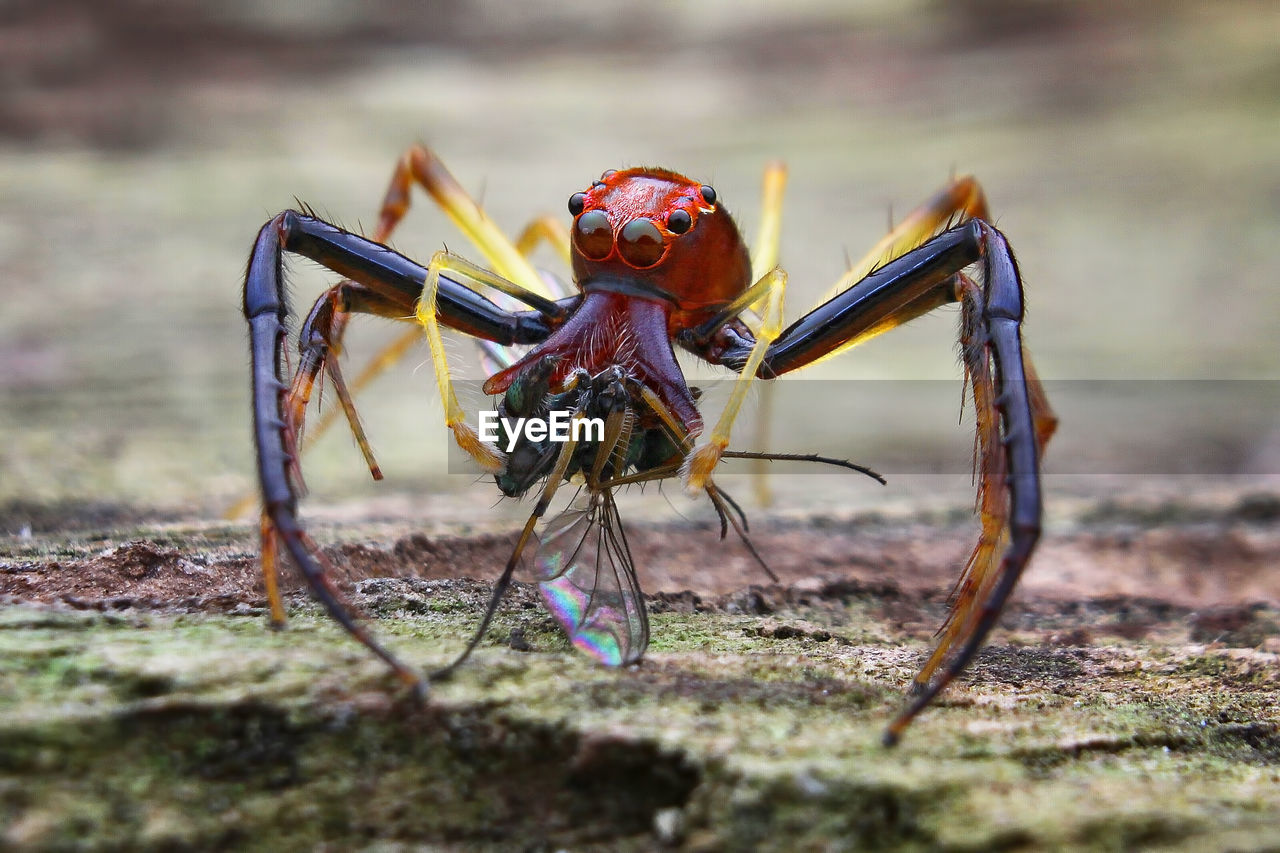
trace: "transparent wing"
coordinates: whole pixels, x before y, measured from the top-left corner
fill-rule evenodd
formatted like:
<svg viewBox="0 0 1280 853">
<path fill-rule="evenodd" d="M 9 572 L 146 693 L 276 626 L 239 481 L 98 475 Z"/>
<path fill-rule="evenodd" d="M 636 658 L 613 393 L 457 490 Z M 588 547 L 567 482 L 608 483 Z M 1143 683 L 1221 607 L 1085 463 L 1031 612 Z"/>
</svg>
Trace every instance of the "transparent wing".
<svg viewBox="0 0 1280 853">
<path fill-rule="evenodd" d="M 491 376 L 516 363 L 530 347 L 521 345 L 504 346 L 479 338 L 475 338 L 481 366 L 486 376 Z M 542 279 L 553 299 L 560 299 L 570 295 L 570 287 L 556 276 L 548 272 L 540 270 Z M 512 311 L 527 310 L 527 306 L 512 298 L 500 293 L 489 295 L 501 307 Z"/>
<path fill-rule="evenodd" d="M 491 376 L 511 366 L 518 360 L 519 352 L 514 348 L 497 344 L 477 337 L 475 341 L 478 348 L 481 367 L 486 376 Z"/>
<path fill-rule="evenodd" d="M 580 496 L 575 505 L 549 522 L 532 566 L 544 601 L 575 646 L 608 665 L 616 666 L 637 661 L 646 650 L 649 634 L 647 615 L 626 538 L 611 493 L 606 490 Z"/>
</svg>

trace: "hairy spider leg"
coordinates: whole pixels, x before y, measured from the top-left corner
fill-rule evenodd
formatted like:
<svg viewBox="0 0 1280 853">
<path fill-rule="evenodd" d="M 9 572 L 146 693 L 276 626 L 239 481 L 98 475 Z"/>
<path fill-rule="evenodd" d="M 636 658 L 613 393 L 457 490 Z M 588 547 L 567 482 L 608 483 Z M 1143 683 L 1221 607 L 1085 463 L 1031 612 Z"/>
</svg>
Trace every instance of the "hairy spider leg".
<svg viewBox="0 0 1280 853">
<path fill-rule="evenodd" d="M 439 250 L 433 256 L 429 264 L 421 295 L 415 309 L 415 315 L 425 334 L 431 351 L 435 374 L 444 406 L 446 426 L 453 432 L 457 444 L 490 474 L 502 470 L 503 457 L 497 450 L 481 442 L 476 432 L 466 423 L 465 414 L 456 397 L 439 326 L 437 299 L 442 272 L 450 280 L 473 288 L 487 286 L 524 302 L 550 316 L 558 315 L 559 309 L 557 304 L 456 255 Z"/>
<path fill-rule="evenodd" d="M 422 184 L 454 222 L 474 223 L 465 232 L 489 265 L 497 269 L 513 251 L 527 260 L 544 240 L 568 266 L 570 251 L 568 231 L 554 216 L 542 215 L 529 222 L 514 244 L 489 220 L 432 152 L 419 146 L 422 152 L 417 157 L 413 148 L 399 159 L 380 207 L 378 225 L 369 238 L 385 245 L 410 208 L 410 186 L 419 174 L 426 176 Z M 339 370 L 334 378 L 342 410 L 351 426 L 374 479 L 382 476 L 351 402 L 355 396 L 414 349 L 422 333 L 416 322 L 379 351 L 350 383 L 343 383 Z M 344 296 L 353 283 L 345 281 L 331 287 L 316 300 L 305 330 L 323 342 L 325 355 L 335 358 L 340 352 L 346 317 Z M 338 416 L 339 409 L 327 409 L 302 433 L 302 420 L 297 420 L 302 454 L 326 432 Z M 313 373 L 300 371 L 294 376 L 296 404 L 290 410 L 305 412 L 318 371 L 331 365 L 328 357 L 323 365 L 316 362 Z M 520 267 L 513 268 L 527 289 L 544 296 L 551 288 L 535 273 L 531 276 Z M 227 511 L 226 517 L 236 518 L 248 510 L 255 498 L 249 495 Z M 389 319 L 405 321 L 416 319 L 411 314 L 383 315 Z M 562 286 L 552 295 L 556 299 L 569 295 Z M 333 303 L 326 314 L 322 313 L 321 303 Z M 327 325 L 322 329 L 319 317 L 323 316 Z M 424 163 L 415 170 L 414 162 Z"/>
<path fill-rule="evenodd" d="M 977 567 L 990 567 L 996 553 L 1007 543 L 1000 538 L 1008 524 L 1007 490 L 989 487 L 1000 480 L 999 425 L 991 403 L 995 395 L 991 387 L 990 357 L 983 340 L 976 340 L 980 323 L 981 290 L 973 280 L 962 275 L 957 277 L 955 300 L 962 303 L 962 356 L 966 383 L 972 390 L 976 419 L 974 461 L 978 492 L 976 501 L 983 528 L 951 600 L 972 610 L 966 603 L 977 600 L 972 587 Z M 823 298 L 827 302 L 887 261 L 923 244 L 943 227 L 977 219 L 990 221 L 991 217 L 984 190 L 975 177 L 966 175 L 949 182 L 924 203 L 909 213 L 839 279 Z M 1024 347 L 1022 355 L 1039 450 L 1042 454 L 1057 424 L 1029 354 Z M 935 650 L 913 682 L 913 689 L 922 691 L 970 614 L 958 607 L 950 612 Z M 845 343 L 823 358 L 830 357 L 893 327 L 885 324 Z M 927 302 L 917 307 L 930 311 Z"/>
<path fill-rule="evenodd" d="M 290 472 L 299 494 L 306 491 L 300 465 L 301 454 L 327 424 L 323 421 L 310 435 L 304 435 L 305 415 L 316 380 L 323 369 L 331 377 L 340 403 L 339 410 L 344 413 L 374 479 L 381 479 L 382 475 L 357 414 L 351 394 L 343 380 L 338 363 L 337 345 L 329 342 L 340 341 L 347 318 L 352 313 L 365 313 L 395 319 L 405 314 L 401 301 L 389 298 L 348 279 L 329 289 L 315 304 L 309 313 L 299 335 L 300 360 L 289 387 L 284 403 L 287 445 L 290 449 Z M 264 506 L 260 520 L 262 547 L 261 565 L 273 626 L 282 627 L 287 620 L 278 585 L 277 547 L 273 535 L 274 526 Z M 330 410 L 328 420 L 336 416 L 336 410 Z"/>
<path fill-rule="evenodd" d="M 933 675 L 958 637 L 971 630 L 980 612 L 977 603 L 988 600 L 999 573 L 992 571 L 997 555 L 1009 545 L 1009 489 L 999 487 L 1008 477 L 1008 463 L 1003 451 L 996 405 L 997 392 L 989 339 L 983 323 L 983 291 L 971 277 L 962 273 L 956 275 L 956 296 L 961 305 L 961 355 L 966 383 L 972 394 L 976 424 L 973 461 L 977 492 L 975 507 L 981 522 L 980 535 L 949 598 L 952 606 L 942 626 L 933 652 L 913 681 L 912 693 L 926 691 Z M 1041 453 L 1054 432 L 1057 422 L 1025 347 L 1022 352 L 1028 395 L 1038 449 Z"/>
<path fill-rule="evenodd" d="M 761 218 L 751 255 L 753 279 L 758 280 L 779 264 L 782 209 L 787 179 L 787 167 L 779 160 L 766 165 L 762 183 Z M 770 448 L 774 397 L 773 385 L 767 383 L 761 387 L 757 400 L 755 416 L 755 446 L 763 450 Z M 757 503 L 764 508 L 772 504 L 772 497 L 767 473 L 768 459 L 751 460 L 750 471 L 754 476 L 752 481 Z M 758 312 L 764 307 L 760 301 L 751 307 Z"/>
<path fill-rule="evenodd" d="M 374 356 L 351 383 L 345 383 L 339 362 L 342 340 L 353 300 L 361 300 L 367 312 L 400 322 L 415 319 L 414 312 L 405 312 L 399 302 L 379 307 L 358 285 L 348 279 L 330 288 L 317 299 L 304 324 L 299 342 L 303 359 L 292 380 L 288 406 L 299 458 L 329 429 L 341 410 L 345 417 L 375 481 L 383 477 L 355 408 L 354 397 L 413 350 L 423 333 L 417 324 L 401 333 Z M 497 267 L 514 252 L 526 259 L 544 239 L 568 264 L 569 246 L 567 230 L 548 214 L 529 222 L 514 245 L 492 222 L 430 151 L 420 146 L 405 153 L 397 163 L 380 208 L 378 224 L 370 239 L 385 245 L 410 208 L 410 183 L 420 174 L 423 185 L 454 222 L 469 224 L 463 229 L 486 260 Z M 278 590 L 274 542 L 269 548 L 264 537 L 262 568 L 273 626 L 282 626 L 288 620 Z M 331 377 L 340 405 L 323 412 L 304 434 L 305 417 L 315 382 L 323 369 Z M 534 293 L 541 294 L 547 289 L 536 272 L 530 276 L 524 266 L 506 264 L 507 270 L 523 277 Z M 251 506 L 255 496 L 247 496 L 228 511 L 227 517 L 238 517 Z M 260 522 L 265 538 L 272 527 L 264 515 Z M 295 458 L 294 473 L 301 487 L 301 471 Z"/>
<path fill-rule="evenodd" d="M 921 245 L 944 230 L 974 218 L 992 221 L 984 191 L 977 179 L 969 174 L 951 180 L 897 223 L 855 263 L 851 265 L 841 277 L 821 298 L 821 302 L 827 302 L 863 278 L 877 267 Z"/>
<path fill-rule="evenodd" d="M 981 291 L 977 284 L 965 276 L 957 277 L 955 299 L 965 305 L 962 338 L 966 384 L 972 388 L 977 424 L 975 434 L 975 473 L 978 485 L 977 506 L 983 529 L 952 597 L 957 603 L 940 632 L 940 642 L 913 683 L 916 690 L 923 690 L 970 615 L 972 601 L 979 600 L 973 585 L 977 575 L 991 576 L 989 569 L 1003 544 L 1001 537 L 1007 529 L 1009 507 L 1006 489 L 989 487 L 1000 480 L 999 427 L 992 402 L 990 358 L 983 341 L 975 341 Z M 977 219 L 990 220 L 990 213 L 982 186 L 970 175 L 954 179 L 900 221 L 839 279 L 824 298 L 824 303 L 839 295 L 880 265 L 928 241 L 945 225 Z M 1029 355 L 1024 349 L 1023 360 L 1039 449 L 1043 450 L 1053 433 L 1057 423 Z M 935 302 L 924 298 L 889 321 L 874 325 L 822 356 L 826 359 L 933 309 Z"/>
<path fill-rule="evenodd" d="M 755 340 L 734 384 L 728 400 L 710 435 L 687 456 L 682 471 L 686 489 L 692 494 L 700 493 L 711 482 L 711 475 L 730 441 L 732 428 L 767 352 L 768 347 L 781 332 L 787 275 L 780 267 L 774 267 L 721 312 L 736 317 L 745 309 L 759 302 L 764 302 L 762 321 Z"/>
<path fill-rule="evenodd" d="M 950 182 L 923 204 L 912 211 L 873 246 L 871 250 L 848 270 L 827 293 L 820 304 L 826 304 L 863 278 L 879 265 L 919 246 L 937 234 L 940 228 L 954 221 L 963 222 L 975 217 L 989 218 L 985 195 L 979 183 L 971 176 L 964 176 Z M 786 179 L 785 167 L 773 163 L 766 172 L 763 193 L 762 220 L 756 253 L 753 257 L 753 272 L 758 278 L 766 264 L 777 262 L 781 206 Z M 955 299 L 939 291 L 919 300 L 915 304 L 850 338 L 822 355 L 822 360 L 833 356 Z M 767 448 L 767 425 L 772 386 L 764 385 L 761 395 L 761 411 L 757 420 L 759 445 Z M 713 330 L 736 316 L 730 311 L 740 300 L 699 329 L 700 336 L 709 336 Z M 705 450 L 698 464 L 714 466 L 713 451 Z M 757 494 L 763 505 L 768 503 L 768 490 L 757 481 Z M 763 474 L 763 462 L 756 472 Z"/>
<path fill-rule="evenodd" d="M 909 723 L 968 664 L 992 628 L 1039 539 L 1042 510 L 1038 459 L 1056 423 L 1034 372 L 1027 369 L 1021 338 L 1023 298 L 1021 281 L 1014 256 L 1001 232 L 980 219 L 972 219 L 879 266 L 865 277 L 793 323 L 770 345 L 757 373 L 770 377 L 797 370 L 942 305 L 961 300 L 964 320 L 975 328 L 962 330 L 967 350 L 963 360 L 978 412 L 980 457 L 984 441 L 997 461 L 979 458 L 979 504 L 991 517 L 983 520 L 984 530 L 997 524 L 1003 532 L 993 538 L 1008 545 L 999 550 L 985 532 L 959 586 L 953 608 L 957 615 L 942 630 L 938 649 L 926 664 L 927 675 L 942 669 L 931 681 L 919 680 L 910 701 L 886 732 L 885 744 L 896 743 Z M 745 370 L 755 346 L 746 340 L 718 354 L 722 362 Z M 972 291 L 956 276 L 975 263 L 981 270 L 981 287 Z M 964 299 L 972 300 L 974 306 L 963 311 Z"/>
<path fill-rule="evenodd" d="M 289 313 L 285 297 L 282 263 L 285 251 L 307 257 L 351 281 L 343 292 L 346 312 L 407 316 L 415 311 L 430 271 L 377 243 L 296 211 L 287 211 L 271 219 L 259 232 L 247 267 L 244 292 L 244 312 L 250 328 L 254 430 L 263 507 L 264 552 L 272 559 L 277 547 L 272 536 L 278 535 L 320 602 L 337 622 L 388 663 L 405 682 L 421 687 L 421 679 L 374 640 L 352 617 L 346 604 L 329 579 L 330 565 L 302 528 L 296 509 L 302 488 L 297 478 L 297 448 L 290 406 L 296 402 L 283 375 Z M 560 307 L 547 299 L 510 288 L 537 311 L 508 312 L 468 287 L 437 274 L 432 301 L 443 325 L 501 344 L 535 344 L 545 339 L 563 319 Z"/>
</svg>

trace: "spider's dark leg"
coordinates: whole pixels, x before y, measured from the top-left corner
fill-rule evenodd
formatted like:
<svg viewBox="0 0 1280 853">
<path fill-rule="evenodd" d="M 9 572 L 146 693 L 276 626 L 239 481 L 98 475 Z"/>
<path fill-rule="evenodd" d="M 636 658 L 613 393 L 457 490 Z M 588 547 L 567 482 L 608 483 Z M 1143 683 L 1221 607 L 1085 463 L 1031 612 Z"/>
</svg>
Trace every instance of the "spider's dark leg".
<svg viewBox="0 0 1280 853">
<path fill-rule="evenodd" d="M 281 261 L 285 251 L 302 254 L 360 285 L 347 290 L 347 309 L 376 313 L 397 312 L 401 316 L 413 315 L 428 269 L 376 243 L 297 212 L 286 211 L 262 227 L 249 260 L 244 291 L 244 311 L 250 327 L 254 427 L 260 485 L 263 498 L 264 532 L 273 527 L 316 595 L 336 621 L 387 662 L 408 683 L 420 685 L 420 677 L 380 646 L 351 616 L 327 574 L 327 562 L 303 529 L 297 516 L 298 488 L 291 477 L 296 451 L 291 421 L 289 386 L 283 377 L 287 311 Z M 505 312 L 483 296 L 449 279 L 438 278 L 434 302 L 441 322 L 455 329 L 504 344 L 540 342 L 560 320 L 561 307 L 542 299 L 532 299 L 539 311 Z M 321 349 L 313 349 L 306 371 L 318 371 Z M 323 330 L 323 320 L 314 311 L 308 329 Z M 304 361 L 309 359 L 304 341 Z"/>
<path fill-rule="evenodd" d="M 825 302 L 846 291 L 885 260 L 899 256 L 921 245 L 949 226 L 976 218 L 989 218 L 984 191 L 973 176 L 964 176 L 953 180 L 901 220 L 861 259 L 852 265 L 824 298 Z M 750 298 L 752 309 L 760 313 L 764 300 L 750 295 L 734 301 L 705 323 L 682 338 L 681 345 L 714 363 L 719 363 L 735 343 L 758 346 L 760 333 L 752 334 L 739 318 L 744 300 Z M 758 279 L 776 264 L 782 196 L 785 183 L 785 169 L 775 163 L 766 173 L 762 209 L 762 223 L 753 258 L 753 270 Z M 830 356 L 953 299 L 950 295 L 940 293 L 941 301 L 921 300 L 895 321 L 875 326 L 845 340 L 822 355 Z M 761 389 L 757 416 L 762 446 L 767 446 L 767 422 L 770 416 L 770 385 Z M 702 463 L 714 465 L 717 460 L 704 446 Z M 758 493 L 762 504 L 768 503 L 768 489 L 760 485 Z M 732 363 L 740 372 L 747 369 L 740 355 Z M 733 413 L 726 410 L 729 415 L 718 427 L 732 423 Z M 688 478 L 691 485 L 696 485 L 697 476 Z"/>
<path fill-rule="evenodd" d="M 860 259 L 852 264 L 841 278 L 822 297 L 821 302 L 829 301 L 887 261 L 922 245 L 937 234 L 971 219 L 992 220 L 983 188 L 973 176 L 966 175 L 951 180 L 931 197 L 897 221 L 883 237 Z"/>
<path fill-rule="evenodd" d="M 951 596 L 953 606 L 940 632 L 938 645 L 913 682 L 913 694 L 927 690 L 934 672 L 945 660 L 946 652 L 975 617 L 977 604 L 988 599 L 997 574 L 989 570 L 1001 549 L 1008 545 L 1008 524 L 1010 517 L 1010 490 L 998 487 L 1008 478 L 1008 460 L 1005 456 L 995 402 L 998 392 L 995 386 L 997 372 L 993 369 L 989 335 L 983 321 L 983 292 L 979 285 L 965 274 L 957 274 L 956 292 L 962 304 L 961 351 L 967 384 L 971 391 L 977 424 L 974 451 L 975 480 L 978 484 L 977 509 L 981 522 L 980 535 Z M 1056 427 L 1056 421 L 1028 355 L 1024 349 L 1023 358 L 1029 402 L 1038 448 L 1042 451 Z"/>
<path fill-rule="evenodd" d="M 321 370 L 328 367 L 340 404 L 375 480 L 380 480 L 382 476 L 354 408 L 353 394 L 406 354 L 418 337 L 417 330 L 407 330 L 380 351 L 359 375 L 349 389 L 337 364 L 349 313 L 371 313 L 395 320 L 408 320 L 403 304 L 397 300 L 377 300 L 376 296 L 348 279 L 332 287 L 317 299 L 307 317 L 299 336 L 298 344 L 302 360 L 293 381 L 288 409 L 291 413 L 295 440 L 299 442 L 294 461 L 296 467 L 308 443 L 301 443 L 305 412 L 314 382 Z M 378 226 L 370 236 L 371 241 L 385 245 L 400 222 L 404 211 L 388 216 L 388 201 L 384 199 Z M 311 442 L 326 432 L 336 413 L 333 408 L 322 414 L 312 428 Z M 352 304 L 357 301 L 364 303 L 365 311 Z"/>
<path fill-rule="evenodd" d="M 344 281 L 325 292 L 317 301 L 307 316 L 298 338 L 300 361 L 282 405 L 285 447 L 290 460 L 289 469 L 294 490 L 300 494 L 306 491 L 300 465 L 306 412 L 315 383 L 321 371 L 327 370 L 338 394 L 340 405 L 375 480 L 382 476 L 338 366 L 338 352 L 346 320 L 351 312 L 374 314 L 394 318 L 403 313 L 403 307 L 351 281 Z M 271 518 L 264 507 L 261 516 L 261 566 L 273 627 L 282 627 L 286 621 L 286 613 L 278 589 L 277 560 L 277 540 Z M 320 433 L 318 429 L 309 436 L 313 439 Z M 318 427 L 327 425 L 323 417 Z"/>
<path fill-rule="evenodd" d="M 998 235 L 991 227 L 975 220 L 939 236 L 879 268 L 843 292 L 809 312 L 783 331 L 770 347 L 759 370 L 760 376 L 776 376 L 795 370 L 882 333 L 956 300 L 951 276 L 984 257 L 984 228 Z M 1021 288 L 1015 269 L 1011 269 L 1012 285 L 999 287 L 997 291 L 1003 302 L 988 299 L 995 307 L 1013 301 L 1021 318 Z M 745 360 L 739 346 L 723 353 L 722 360 L 732 366 Z M 988 293 L 993 293 L 993 281 L 987 280 Z M 1012 268 L 1012 255 L 1004 248 Z"/>
<path fill-rule="evenodd" d="M 849 269 L 821 300 L 820 308 L 842 296 L 847 299 L 853 285 L 857 284 L 887 262 L 917 248 L 951 227 L 975 219 L 989 220 L 990 216 L 984 192 L 975 177 L 965 176 L 952 180 L 929 199 L 906 215 L 859 260 L 851 265 Z M 732 355 L 739 362 L 743 361 L 742 353 L 734 353 L 735 345 L 750 346 L 753 340 L 740 323 L 733 323 L 737 316 L 736 306 L 730 306 L 731 310 L 725 310 L 680 341 L 683 346 L 713 363 L 720 363 Z M 824 352 L 821 357 L 828 357 L 941 305 L 955 300 L 955 296 L 943 290 L 934 302 L 922 301 L 889 325 L 868 324 Z M 769 201 L 766 195 L 766 213 Z"/>
<path fill-rule="evenodd" d="M 370 236 L 375 243 L 386 244 L 410 208 L 410 187 L 415 180 L 420 181 L 432 197 L 455 222 L 472 224 L 464 229 L 491 268 L 510 281 L 536 294 L 544 295 L 548 288 L 529 263 L 528 258 L 543 241 L 549 243 L 568 265 L 569 259 L 569 238 L 567 229 L 553 217 L 544 215 L 533 220 L 513 243 L 490 221 L 433 154 L 419 146 L 404 154 L 397 163 L 380 207 L 377 226 Z M 349 393 L 338 372 L 333 377 L 339 396 L 350 399 L 406 354 L 422 339 L 422 329 L 411 326 L 382 349 L 361 371 L 350 384 Z M 328 342 L 334 353 L 339 347 L 345 318 L 339 314 L 333 318 Z M 320 417 L 311 429 L 309 443 L 327 430 L 337 412 L 332 408 Z M 324 296 L 337 301 L 335 291 L 352 283 L 343 281 Z M 342 408 L 353 423 L 352 410 L 344 398 Z M 398 312 L 391 319 L 408 320 L 411 313 Z M 371 471 L 377 467 L 369 459 Z"/>
<path fill-rule="evenodd" d="M 1002 234 L 983 220 L 971 220 L 890 261 L 793 324 L 771 344 L 758 371 L 762 377 L 790 372 L 952 301 L 964 303 L 965 362 L 978 414 L 980 455 L 980 488 L 984 533 L 963 578 L 938 647 L 918 679 L 911 702 L 886 732 L 886 743 L 895 743 L 908 724 L 970 661 L 990 631 L 1036 546 L 1040 533 L 1042 505 L 1039 469 L 1040 451 L 1056 423 L 1022 348 L 1023 294 L 1014 256 Z M 745 341 L 730 344 L 711 354 L 730 366 L 742 367 L 751 349 Z M 981 289 L 959 273 L 972 264 L 981 271 Z M 991 542 L 1007 542 L 1002 555 Z M 942 664 L 940 674 L 928 678 Z"/>
</svg>

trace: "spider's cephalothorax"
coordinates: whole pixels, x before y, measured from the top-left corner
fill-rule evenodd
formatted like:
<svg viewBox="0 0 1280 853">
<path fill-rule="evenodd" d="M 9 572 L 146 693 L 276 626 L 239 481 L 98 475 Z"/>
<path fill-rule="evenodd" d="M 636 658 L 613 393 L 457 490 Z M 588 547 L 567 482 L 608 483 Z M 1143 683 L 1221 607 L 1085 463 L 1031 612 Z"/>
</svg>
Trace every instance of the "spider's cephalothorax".
<svg viewBox="0 0 1280 853">
<path fill-rule="evenodd" d="M 711 500 L 725 525 L 734 519 L 712 477 L 722 457 L 800 458 L 831 462 L 824 457 L 729 451 L 732 428 L 752 382 L 788 374 L 949 303 L 961 305 L 961 359 L 974 408 L 981 534 L 959 583 L 936 647 L 914 680 L 911 700 L 885 734 L 890 743 L 970 661 L 987 636 L 1037 544 L 1041 517 L 1039 459 L 1056 423 L 1022 342 L 1023 292 L 1017 265 L 1004 235 L 992 226 L 983 192 L 973 178 L 955 179 L 888 233 L 832 287 L 824 301 L 783 329 L 784 271 L 776 264 L 784 169 L 768 170 L 760 241 L 751 255 L 714 188 L 662 169 L 611 170 L 569 199 L 570 228 L 542 216 L 514 242 L 495 227 L 430 151 L 419 145 L 405 154 L 395 169 L 374 234 L 362 238 L 300 211 L 284 211 L 261 228 L 247 270 L 243 304 L 251 335 L 254 428 L 262 503 L 263 570 L 274 621 L 285 619 L 275 579 L 278 544 L 283 543 L 330 614 L 416 688 L 425 690 L 423 678 L 382 647 L 350 614 L 328 577 L 327 560 L 309 539 L 298 519 L 300 438 L 315 381 L 327 374 L 375 478 L 381 477 L 336 358 L 352 313 L 418 321 L 374 363 L 384 367 L 425 336 L 445 407 L 445 423 L 461 446 L 513 496 L 541 486 L 535 506 L 496 588 L 480 629 L 449 671 L 477 645 L 518 562 L 533 555 L 542 596 L 576 646 L 609 664 L 631 662 L 643 655 L 649 635 L 645 608 L 612 493 L 620 485 L 674 477 Z M 602 420 L 604 434 L 558 443 L 516 435 L 509 457 L 480 442 L 457 401 L 441 336 L 441 325 L 474 337 L 500 366 L 484 384 L 509 417 L 563 413 Z M 422 184 L 475 244 L 488 268 L 441 251 L 424 267 L 384 245 L 407 210 L 413 183 Z M 309 257 L 345 277 L 319 298 L 300 330 L 298 366 L 290 377 L 284 352 L 288 314 L 281 260 L 287 251 Z M 709 432 L 674 355 L 673 346 L 737 374 L 726 406 Z M 574 274 L 575 292 L 555 293 L 526 257 L 540 238 L 557 247 Z M 580 483 L 573 505 L 533 532 L 566 479 Z M 509 310 L 480 294 L 494 289 L 528 308 Z M 506 348 L 532 346 L 521 359 Z"/>
<path fill-rule="evenodd" d="M 703 423 L 672 351 L 672 340 L 710 319 L 748 290 L 752 283 L 749 256 L 735 222 L 719 202 L 714 188 L 660 168 L 605 172 L 588 190 L 570 196 L 572 267 L 582 300 L 566 323 L 514 365 L 490 377 L 483 388 L 487 394 L 503 393 L 520 374 L 550 357 L 556 361 L 549 383 L 555 388 L 577 369 L 593 374 L 615 364 L 652 389 L 689 432 L 697 435 Z"/>
</svg>

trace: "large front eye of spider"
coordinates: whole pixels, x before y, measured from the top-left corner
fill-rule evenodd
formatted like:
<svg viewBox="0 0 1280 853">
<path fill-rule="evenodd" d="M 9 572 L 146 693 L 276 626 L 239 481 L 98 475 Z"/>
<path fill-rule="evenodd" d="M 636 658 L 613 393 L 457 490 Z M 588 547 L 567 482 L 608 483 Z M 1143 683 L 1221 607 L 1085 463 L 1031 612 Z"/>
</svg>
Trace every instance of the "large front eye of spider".
<svg viewBox="0 0 1280 853">
<path fill-rule="evenodd" d="M 602 210 L 597 209 L 582 213 L 578 217 L 574 227 L 574 243 L 586 258 L 593 260 L 603 260 L 612 252 L 614 240 L 612 226 L 606 213 Z"/>
<path fill-rule="evenodd" d="M 678 234 L 685 234 L 692 226 L 692 218 L 688 211 L 681 209 L 676 209 L 668 216 L 667 223 L 667 229 L 673 233 Z"/>
<path fill-rule="evenodd" d="M 662 235 L 655 223 L 648 218 L 638 218 L 629 222 L 622 228 L 618 242 L 619 251 L 624 261 L 631 266 L 643 269 L 657 264 L 661 259 L 665 251 Z"/>
</svg>

